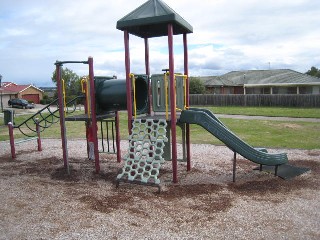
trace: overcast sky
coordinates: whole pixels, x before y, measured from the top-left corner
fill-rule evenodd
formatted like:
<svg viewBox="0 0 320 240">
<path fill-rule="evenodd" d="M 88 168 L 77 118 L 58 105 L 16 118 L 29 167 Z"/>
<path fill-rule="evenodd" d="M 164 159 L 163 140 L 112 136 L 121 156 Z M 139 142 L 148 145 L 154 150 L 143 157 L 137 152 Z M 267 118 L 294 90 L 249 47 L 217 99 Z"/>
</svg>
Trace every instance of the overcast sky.
<svg viewBox="0 0 320 240">
<path fill-rule="evenodd" d="M 194 32 L 188 35 L 189 57 L 189 76 L 196 76 L 220 75 L 227 72 L 236 70 L 291 69 L 301 72 L 305 72 L 313 66 L 320 67 L 320 0 L 221 0 L 164 0 L 168 5 L 193 26 Z M 33 84 L 39 87 L 53 85 L 51 78 L 55 67 L 53 63 L 57 60 L 64 61 L 68 60 L 81 61 L 87 60 L 88 56 L 92 56 L 94 60 L 94 69 L 95 75 L 116 75 L 120 78 L 124 78 L 125 74 L 123 32 L 116 29 L 116 22 L 142 4 L 147 0 L 118 0 L 114 1 L 100 0 L 0 0 L 0 73 L 3 77 L 3 81 L 9 81 L 21 84 Z M 151 73 L 157 74 L 164 68 L 168 68 L 168 60 L 167 37 L 150 39 L 150 55 Z M 135 73 L 144 73 L 144 40 L 134 36 L 130 36 L 131 71 Z M 175 66 L 176 72 L 183 72 L 182 36 L 174 36 L 175 50 Z M 86 65 L 73 65 L 64 65 L 80 75 L 86 75 L 88 71 Z"/>
</svg>

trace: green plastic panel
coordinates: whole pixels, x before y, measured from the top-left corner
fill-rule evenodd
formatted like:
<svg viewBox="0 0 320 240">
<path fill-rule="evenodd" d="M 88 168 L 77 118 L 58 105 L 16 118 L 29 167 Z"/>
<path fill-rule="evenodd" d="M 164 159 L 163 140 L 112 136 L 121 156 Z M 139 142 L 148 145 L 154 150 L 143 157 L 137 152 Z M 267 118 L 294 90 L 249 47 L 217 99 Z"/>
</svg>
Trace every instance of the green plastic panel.
<svg viewBox="0 0 320 240">
<path fill-rule="evenodd" d="M 157 74 L 151 76 L 152 95 L 153 97 L 153 111 L 158 112 L 165 112 L 166 110 L 166 96 L 165 79 L 165 75 L 163 74 Z M 183 76 L 175 76 L 176 82 L 176 107 L 180 109 L 184 109 L 184 100 L 185 96 L 184 85 L 184 80 Z M 171 100 L 170 97 L 170 93 L 169 82 L 170 76 L 167 76 L 167 93 L 168 101 L 167 99 L 168 107 L 169 112 L 170 110 L 170 104 Z"/>
</svg>

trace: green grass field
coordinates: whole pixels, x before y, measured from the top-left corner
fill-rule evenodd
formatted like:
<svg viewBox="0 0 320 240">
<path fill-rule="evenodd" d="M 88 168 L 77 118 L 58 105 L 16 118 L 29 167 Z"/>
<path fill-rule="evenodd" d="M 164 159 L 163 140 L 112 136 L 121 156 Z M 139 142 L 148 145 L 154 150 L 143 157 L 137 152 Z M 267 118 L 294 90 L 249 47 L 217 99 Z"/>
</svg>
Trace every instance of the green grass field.
<svg viewBox="0 0 320 240">
<path fill-rule="evenodd" d="M 228 118 L 221 118 L 221 121 L 225 123 L 229 128 L 243 140 L 255 147 L 289 148 L 308 149 L 320 149 L 320 123 L 300 122 L 268 121 L 264 120 L 243 120 Z M 297 117 L 316 118 L 320 118 L 320 108 L 309 109 L 295 108 L 274 108 L 264 107 L 260 108 L 250 107 L 206 107 L 215 113 L 220 114 L 239 114 L 244 115 L 267 116 Z M 210 134 L 200 127 L 196 125 L 191 125 L 191 142 L 203 144 L 223 144 Z M 85 127 L 84 122 L 67 122 L 66 125 L 68 138 L 85 138 Z M 41 134 L 43 138 L 60 138 L 60 125 L 58 123 L 47 129 Z M 126 112 L 120 112 L 120 125 L 121 139 L 127 139 L 128 135 L 127 126 L 127 116 Z M 0 119 L 0 141 L 9 140 L 8 128 L 3 125 L 3 119 Z M 23 115 L 15 118 L 16 125 L 31 115 Z M 17 130 L 15 130 L 15 139 L 23 138 L 23 135 Z"/>
<path fill-rule="evenodd" d="M 273 107 L 232 107 L 234 106 L 226 107 L 220 107 L 196 106 L 199 108 L 205 108 L 210 110 L 216 114 L 227 114 L 236 115 L 259 116 L 282 117 L 313 118 L 320 118 L 320 108 L 295 108 Z"/>
<path fill-rule="evenodd" d="M 317 131 L 320 131 L 320 123 L 298 122 L 266 121 L 264 120 L 249 120 L 223 119 L 220 120 L 230 129 L 243 140 L 255 147 L 291 148 L 308 149 L 320 149 L 320 137 Z M 191 130 L 191 141 L 195 143 L 220 144 L 224 144 L 197 125 L 192 125 Z"/>
</svg>

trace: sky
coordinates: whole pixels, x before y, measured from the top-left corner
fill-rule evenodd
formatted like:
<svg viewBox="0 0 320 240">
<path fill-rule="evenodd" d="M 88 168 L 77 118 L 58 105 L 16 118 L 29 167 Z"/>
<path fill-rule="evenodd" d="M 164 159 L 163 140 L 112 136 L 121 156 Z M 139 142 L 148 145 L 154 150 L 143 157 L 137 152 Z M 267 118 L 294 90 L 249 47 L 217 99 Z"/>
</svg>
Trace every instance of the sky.
<svg viewBox="0 0 320 240">
<path fill-rule="evenodd" d="M 163 0 L 166 4 L 193 26 L 193 33 L 188 34 L 189 64 L 189 76 L 205 76 L 220 75 L 232 71 L 246 70 L 289 69 L 304 73 L 313 66 L 320 68 L 320 0 L 221 0 Z M 0 72 L 3 82 L 14 82 L 20 84 L 32 84 L 38 87 L 54 86 L 51 78 L 55 69 L 54 61 L 86 61 L 89 56 L 93 57 L 95 75 L 111 76 L 116 75 L 120 78 L 125 78 L 124 47 L 123 32 L 116 29 L 117 21 L 147 1 L 145 0 L 118 0 L 114 1 L 100 0 L 0 0 Z M 164 37 L 149 39 L 151 74 L 159 74 L 163 68 L 168 68 L 168 39 Z M 130 46 L 131 72 L 138 73 L 144 73 L 144 39 L 130 35 Z M 174 38 L 175 72 L 183 72 L 182 36 L 177 34 Z M 80 76 L 88 75 L 88 65 L 79 64 L 64 65 Z"/>
</svg>

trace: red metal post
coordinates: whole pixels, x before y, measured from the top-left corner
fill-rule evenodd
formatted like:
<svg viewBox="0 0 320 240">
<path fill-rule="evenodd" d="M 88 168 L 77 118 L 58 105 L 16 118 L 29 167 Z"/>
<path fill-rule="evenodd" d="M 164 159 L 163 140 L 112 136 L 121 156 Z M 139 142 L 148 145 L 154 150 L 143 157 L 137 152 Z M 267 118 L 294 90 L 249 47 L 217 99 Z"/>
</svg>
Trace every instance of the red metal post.
<svg viewBox="0 0 320 240">
<path fill-rule="evenodd" d="M 124 33 L 125 54 L 125 60 L 126 78 L 126 84 L 127 100 L 127 104 L 128 122 L 128 128 L 129 134 L 131 134 L 132 124 L 132 97 L 131 93 L 132 87 L 130 73 L 130 59 L 129 40 L 129 34 L 127 30 L 125 30 Z"/>
<path fill-rule="evenodd" d="M 121 162 L 121 157 L 120 140 L 120 131 L 119 116 L 119 112 L 117 111 L 114 113 L 116 114 L 115 119 L 116 135 L 116 142 L 117 158 L 117 162 Z"/>
<path fill-rule="evenodd" d="M 150 78 L 150 69 L 149 52 L 149 45 L 148 38 L 144 38 L 145 48 L 145 66 L 146 74 L 148 77 L 148 98 L 149 102 L 148 107 L 148 112 L 150 115 L 152 110 L 151 107 L 151 90 L 151 86 L 149 76 Z"/>
<path fill-rule="evenodd" d="M 63 154 L 64 166 L 67 170 L 68 174 L 70 174 L 69 164 L 68 159 L 67 142 L 66 129 L 65 122 L 64 103 L 64 98 L 62 89 L 63 89 L 61 78 L 61 64 L 57 63 L 56 66 L 56 73 L 58 98 L 60 126 L 61 131 L 61 135 Z"/>
<path fill-rule="evenodd" d="M 85 113 L 87 116 L 88 112 L 88 107 L 87 104 L 88 106 L 87 97 L 88 95 L 87 90 L 87 86 L 88 82 L 84 82 L 83 85 L 85 97 L 84 106 Z"/>
<path fill-rule="evenodd" d="M 186 75 L 188 77 L 186 81 L 186 107 L 188 108 L 190 103 L 189 88 L 189 84 L 188 65 L 188 54 L 187 39 L 187 35 L 185 32 L 183 35 L 184 54 L 184 75 Z M 187 171 L 190 171 L 191 169 L 191 155 L 190 136 L 190 125 L 188 124 L 186 124 L 186 138 L 187 156 Z"/>
<path fill-rule="evenodd" d="M 91 57 L 88 58 L 89 70 L 90 98 L 91 117 L 92 131 L 94 142 L 93 140 L 94 146 L 94 151 L 95 161 L 96 173 L 99 173 L 100 169 L 99 153 L 98 146 L 98 141 L 97 132 L 98 128 L 97 123 L 96 113 L 95 94 L 94 76 L 93 63 L 93 58 Z"/>
<path fill-rule="evenodd" d="M 89 150 L 90 152 L 89 147 L 89 142 L 88 138 L 89 134 L 89 124 L 91 124 L 87 121 L 85 122 L 86 134 L 86 138 L 87 152 L 87 156 L 89 159 Z"/>
<path fill-rule="evenodd" d="M 86 80 L 83 84 L 84 92 L 85 96 L 84 107 L 85 115 L 88 115 L 88 101 L 87 96 L 88 98 L 87 86 L 88 82 Z M 89 159 L 89 145 L 88 141 L 89 127 L 89 123 L 87 120 L 85 123 L 86 133 L 86 138 L 87 152 L 87 156 Z"/>
<path fill-rule="evenodd" d="M 176 93 L 175 89 L 174 68 L 174 63 L 173 42 L 173 26 L 172 24 L 168 24 L 168 39 L 169 57 L 169 61 L 170 83 L 170 97 L 171 119 L 171 133 L 172 143 L 171 141 L 172 147 L 172 164 L 173 178 L 173 182 L 176 183 L 178 182 L 177 173 L 177 149 L 176 128 Z"/>
<path fill-rule="evenodd" d="M 37 139 L 38 151 L 42 151 L 42 147 L 40 133 L 40 128 L 38 119 L 36 119 L 36 127 L 37 137 L 38 137 Z"/>
<path fill-rule="evenodd" d="M 15 149 L 14 137 L 13 130 L 13 124 L 14 123 L 10 122 L 8 124 L 9 133 L 10 141 L 11 151 L 11 155 L 12 159 L 16 158 Z"/>
</svg>

